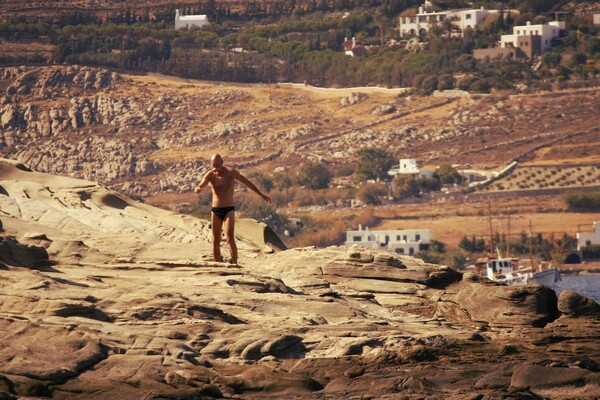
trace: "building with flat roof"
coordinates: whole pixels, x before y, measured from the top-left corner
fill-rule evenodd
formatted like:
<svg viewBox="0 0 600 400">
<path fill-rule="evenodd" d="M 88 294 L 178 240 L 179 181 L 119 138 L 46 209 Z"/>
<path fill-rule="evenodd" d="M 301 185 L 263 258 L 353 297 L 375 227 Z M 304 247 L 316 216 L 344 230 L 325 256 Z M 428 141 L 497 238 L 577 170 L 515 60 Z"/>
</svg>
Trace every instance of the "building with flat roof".
<svg viewBox="0 0 600 400">
<path fill-rule="evenodd" d="M 440 11 L 433 10 L 431 3 L 427 0 L 419 7 L 417 12 L 405 12 L 399 16 L 399 30 L 400 36 L 405 37 L 424 35 L 430 31 L 433 26 L 441 26 L 448 20 L 455 29 L 455 32 L 461 34 L 468 28 L 474 29 L 486 19 L 491 14 L 498 13 L 498 10 L 487 10 L 482 7 L 478 9 L 463 9 Z"/>
<path fill-rule="evenodd" d="M 393 168 L 388 171 L 388 175 L 392 176 L 401 175 L 413 175 L 419 178 L 432 178 L 435 171 L 427 169 L 419 169 L 416 159 L 400 159 L 399 163 L 397 168 Z"/>
<path fill-rule="evenodd" d="M 559 37 L 560 32 L 566 28 L 565 21 L 552 21 L 547 24 L 539 24 L 533 25 L 529 22 L 524 26 L 513 26 L 513 34 L 501 35 L 500 43 L 500 47 L 504 48 L 508 47 L 519 48 L 525 52 L 529 56 L 539 54 L 552 46 L 552 40 Z"/>
<path fill-rule="evenodd" d="M 180 9 L 176 9 L 175 18 L 175 29 L 189 28 L 196 27 L 202 27 L 208 25 L 209 23 L 207 15 L 195 15 L 181 16 L 179 10 Z"/>
<path fill-rule="evenodd" d="M 345 245 L 350 248 L 353 245 L 359 245 L 364 247 L 384 249 L 395 252 L 399 254 L 413 255 L 417 252 L 429 249 L 432 238 L 432 231 L 428 229 L 381 230 L 374 230 L 364 229 L 359 225 L 358 230 L 347 231 Z"/>
<path fill-rule="evenodd" d="M 600 222 L 593 222 L 592 225 L 593 227 L 592 232 L 577 232 L 576 236 L 577 240 L 577 250 L 580 251 L 584 248 L 593 245 L 600 245 Z"/>
</svg>

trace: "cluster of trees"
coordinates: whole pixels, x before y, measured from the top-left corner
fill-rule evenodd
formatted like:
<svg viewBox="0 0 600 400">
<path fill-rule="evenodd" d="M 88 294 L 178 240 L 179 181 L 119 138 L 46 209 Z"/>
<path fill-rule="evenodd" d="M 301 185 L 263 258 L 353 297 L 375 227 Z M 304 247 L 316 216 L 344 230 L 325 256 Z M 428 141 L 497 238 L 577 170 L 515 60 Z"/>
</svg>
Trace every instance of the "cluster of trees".
<svg viewBox="0 0 600 400">
<path fill-rule="evenodd" d="M 552 234 L 548 238 L 544 238 L 542 234 L 538 233 L 531 236 L 524 231 L 519 234 L 511 237 L 508 245 L 508 249 L 511 256 L 528 256 L 532 254 L 544 260 L 551 260 L 559 254 L 563 254 L 576 248 L 576 238 L 565 233 L 560 237 L 556 237 Z M 496 232 L 492 238 L 491 244 L 483 238 L 474 235 L 470 237 L 464 236 L 459 243 L 459 248 L 471 255 L 475 254 L 488 253 L 495 254 L 497 248 L 503 251 L 507 249 L 508 236 Z"/>
<path fill-rule="evenodd" d="M 568 209 L 572 211 L 585 212 L 595 212 L 600 211 L 600 192 L 589 192 L 587 193 L 568 193 L 563 196 L 563 199 L 568 207 Z"/>
<path fill-rule="evenodd" d="M 474 236 L 464 236 L 459 243 L 459 249 L 448 251 L 443 243 L 432 241 L 430 250 L 417 252 L 415 256 L 431 263 L 445 264 L 458 269 L 465 267 L 469 260 L 474 260 L 484 254 L 495 254 L 497 248 L 501 250 L 506 249 L 507 236 L 496 233 L 493 238 L 492 251 L 489 244 L 483 238 Z M 536 234 L 530 239 L 528 234 L 522 232 L 517 236 L 511 239 L 509 245 L 510 255 L 527 257 L 531 254 L 537 258 L 545 261 L 554 260 L 563 261 L 565 255 L 576 247 L 576 239 L 566 233 L 557 239 L 553 234 L 546 239 L 540 234 Z M 600 257 L 600 246 L 586 250 L 590 256 Z M 584 257 L 588 254 L 584 252 Z"/>
<path fill-rule="evenodd" d="M 379 85 L 413 87 L 426 95 L 437 89 L 457 88 L 477 92 L 513 88 L 516 83 L 525 81 L 531 86 L 546 88 L 553 78 L 565 82 L 570 78 L 595 79 L 598 72 L 587 60 L 600 56 L 600 40 L 596 36 L 598 29 L 585 20 L 573 17 L 569 22 L 569 34 L 557 41 L 555 48 L 543 56 L 541 67 L 533 72 L 528 64 L 511 60 L 496 62 L 476 61 L 472 56 L 472 49 L 492 45 L 515 24 L 544 22 L 538 13 L 546 11 L 557 4 L 557 0 L 515 0 L 506 5 L 521 10 L 521 15 L 491 18 L 474 31 L 469 29 L 462 38 L 452 38 L 444 32 L 443 25 L 432 30 L 426 49 L 414 54 L 399 46 L 381 45 L 396 36 L 397 13 L 421 3 L 417 0 L 328 0 L 250 1 L 234 10 L 213 0 L 208 0 L 183 9 L 182 13 L 205 13 L 215 23 L 204 29 L 174 30 L 173 25 L 175 6 L 171 4 L 153 11 L 124 9 L 100 19 L 92 13 L 78 13 L 34 21 L 16 18 L 0 25 L 0 37 L 10 40 L 46 40 L 57 45 L 50 61 L 87 64 L 166 73 L 191 78 L 248 82 L 302 81 L 316 85 L 337 86 Z M 350 58 L 342 52 L 344 39 L 356 37 L 360 43 L 376 45 L 359 57 Z M 433 2 L 440 7 L 467 7 L 466 1 L 454 0 Z M 562 63 L 563 54 L 570 54 L 570 62 Z M 243 48 L 245 53 L 231 52 L 233 48 Z M 346 15 L 330 13 L 333 11 L 348 11 Z M 2 60 L 10 63 L 10 57 Z"/>
<path fill-rule="evenodd" d="M 588 259 L 600 259 L 600 245 L 590 245 L 583 248 L 582 251 L 583 258 L 587 260 Z"/>
</svg>

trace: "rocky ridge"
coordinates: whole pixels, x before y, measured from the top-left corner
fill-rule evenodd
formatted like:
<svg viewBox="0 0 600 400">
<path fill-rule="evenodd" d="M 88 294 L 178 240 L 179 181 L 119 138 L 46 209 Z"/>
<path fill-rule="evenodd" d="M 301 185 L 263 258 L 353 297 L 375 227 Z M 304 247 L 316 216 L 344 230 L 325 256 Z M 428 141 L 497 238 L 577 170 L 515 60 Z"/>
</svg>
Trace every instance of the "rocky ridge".
<svg viewBox="0 0 600 400">
<path fill-rule="evenodd" d="M 553 290 L 541 286 L 509 287 L 405 256 L 359 247 L 300 248 L 287 250 L 268 239 L 265 226 L 244 219 L 237 224 L 241 266 L 210 261 L 209 222 L 146 206 L 92 182 L 32 172 L 22 164 L 1 160 L 0 165 L 0 205 L 3 227 L 0 243 L 0 396 L 9 399 L 25 396 L 61 398 L 246 398 L 369 398 L 494 399 L 585 399 L 600 395 L 599 349 L 600 305 L 574 292 L 563 292 L 558 300 Z"/>
</svg>

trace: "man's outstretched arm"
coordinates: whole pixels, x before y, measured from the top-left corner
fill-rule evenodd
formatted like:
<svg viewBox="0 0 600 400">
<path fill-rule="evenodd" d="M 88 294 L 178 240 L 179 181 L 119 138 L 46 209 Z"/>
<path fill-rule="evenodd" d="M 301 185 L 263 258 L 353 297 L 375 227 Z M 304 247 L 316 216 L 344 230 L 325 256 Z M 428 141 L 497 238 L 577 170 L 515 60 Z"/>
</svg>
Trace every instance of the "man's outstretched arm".
<svg viewBox="0 0 600 400">
<path fill-rule="evenodd" d="M 203 178 L 199 184 L 195 187 L 194 192 L 196 193 L 200 193 L 209 183 L 210 182 L 209 177 L 211 172 L 209 171 Z"/>
<path fill-rule="evenodd" d="M 242 175 L 236 170 L 234 170 L 234 177 L 245 185 L 251 190 L 261 197 L 265 201 L 270 204 L 272 203 L 272 199 L 268 196 L 264 194 L 250 181 Z"/>
</svg>

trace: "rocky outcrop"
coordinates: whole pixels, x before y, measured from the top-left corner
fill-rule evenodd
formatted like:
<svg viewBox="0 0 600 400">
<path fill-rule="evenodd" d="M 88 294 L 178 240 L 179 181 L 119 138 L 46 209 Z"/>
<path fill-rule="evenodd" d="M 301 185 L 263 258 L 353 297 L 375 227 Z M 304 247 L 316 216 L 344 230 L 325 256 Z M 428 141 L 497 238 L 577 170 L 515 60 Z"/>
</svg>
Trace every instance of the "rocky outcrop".
<svg viewBox="0 0 600 400">
<path fill-rule="evenodd" d="M 54 265 L 36 269 L 23 267 L 22 262 L 6 264 L 0 273 L 0 397 L 113 398 L 356 398 L 374 395 L 391 398 L 586 399 L 600 396 L 600 345 L 598 304 L 567 292 L 558 302 L 552 291 L 541 286 L 509 287 L 410 257 L 364 247 L 279 248 L 265 227 L 250 220 L 241 221 L 237 232 L 240 266 L 212 261 L 209 222 L 150 207 L 91 182 L 36 173 L 8 161 L 0 161 L 0 206 L 5 230 L 24 243 L 46 251 Z"/>
<path fill-rule="evenodd" d="M 36 267 L 46 265 L 49 263 L 49 257 L 46 248 L 32 245 L 22 244 L 13 237 L 8 235 L 0 234 L 0 268 L 7 265 L 29 267 Z"/>
<path fill-rule="evenodd" d="M 600 305 L 591 299 L 576 292 L 568 290 L 562 292 L 558 300 L 558 308 L 561 313 L 570 317 L 593 316 L 598 316 L 600 313 Z"/>
<path fill-rule="evenodd" d="M 44 150 L 33 147 L 25 147 L 16 153 L 16 158 L 39 171 L 53 171 L 58 174 L 75 176 L 83 179 L 96 180 L 107 182 L 126 178 L 139 177 L 153 174 L 159 171 L 159 167 L 152 161 L 144 158 L 139 158 L 138 154 L 149 153 L 157 149 L 156 144 L 150 139 L 141 140 L 134 143 L 128 140 L 92 136 L 79 141 L 66 143 L 62 141 L 51 142 Z"/>
<path fill-rule="evenodd" d="M 366 94 L 358 92 L 354 92 L 349 95 L 350 96 L 344 97 L 340 100 L 340 106 L 341 108 L 351 106 L 359 103 L 363 101 L 368 97 Z"/>
<path fill-rule="evenodd" d="M 67 67 L 38 68 L 22 67 L 13 67 L 1 69 L 0 80 L 4 80 L 11 83 L 6 90 L 6 96 L 23 95 L 33 95 L 47 99 L 62 96 L 75 90 L 91 91 L 95 91 L 111 87 L 122 80 L 119 74 L 105 69 L 100 69 L 88 67 L 74 66 Z"/>
</svg>

